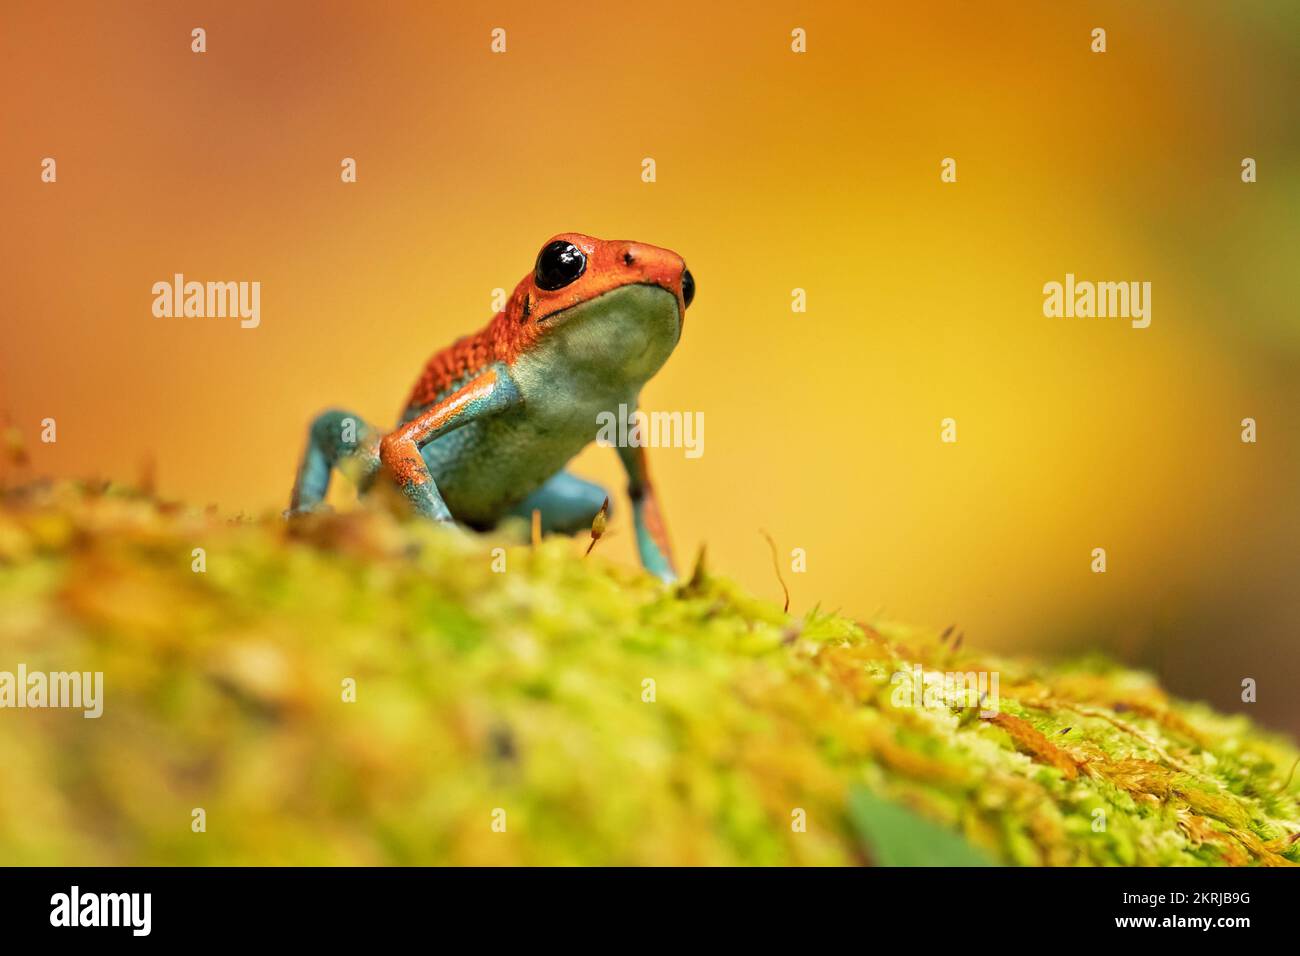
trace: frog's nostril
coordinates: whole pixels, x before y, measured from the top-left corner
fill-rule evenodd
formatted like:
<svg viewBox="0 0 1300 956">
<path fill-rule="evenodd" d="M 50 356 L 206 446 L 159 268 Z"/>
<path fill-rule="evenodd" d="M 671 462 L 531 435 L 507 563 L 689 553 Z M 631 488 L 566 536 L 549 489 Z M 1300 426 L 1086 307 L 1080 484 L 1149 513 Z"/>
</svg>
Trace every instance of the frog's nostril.
<svg viewBox="0 0 1300 956">
<path fill-rule="evenodd" d="M 695 292 L 695 281 L 691 272 L 688 269 L 683 271 L 681 279 L 681 285 L 683 301 L 685 306 L 689 307 L 693 300 Z"/>
</svg>

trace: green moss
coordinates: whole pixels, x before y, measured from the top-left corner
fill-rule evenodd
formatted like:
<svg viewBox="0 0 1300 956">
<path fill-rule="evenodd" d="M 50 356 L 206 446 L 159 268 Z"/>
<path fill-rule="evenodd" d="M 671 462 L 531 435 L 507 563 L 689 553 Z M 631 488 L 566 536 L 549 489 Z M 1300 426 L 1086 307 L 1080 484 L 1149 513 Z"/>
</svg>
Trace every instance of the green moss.
<svg viewBox="0 0 1300 956">
<path fill-rule="evenodd" d="M 581 552 L 585 543 L 551 538 L 535 550 L 508 533 L 482 538 L 368 513 L 230 523 L 123 490 L 57 484 L 7 492 L 0 507 L 0 669 L 104 671 L 104 717 L 93 721 L 71 711 L 0 711 L 0 861 L 18 864 L 731 864 L 963 863 L 1204 865 L 1300 863 L 1300 780 L 1285 782 L 1298 754 L 1292 745 L 1237 718 L 1169 698 L 1150 677 L 1094 659 L 1067 665 L 997 659 L 920 630 L 814 612 L 798 619 L 702 570 L 677 589 Z M 917 665 L 927 671 L 996 671 L 1001 681 L 996 717 L 934 701 L 896 707 L 895 692 Z M 206 810 L 207 832 L 191 832 L 191 810 Z M 205 548 L 207 572 L 191 571 L 192 548 Z M 356 703 L 341 699 L 346 678 L 356 680 Z M 505 548 L 505 572 L 492 570 L 495 547 Z M 495 809 L 506 811 L 506 832 L 492 830 Z"/>
</svg>

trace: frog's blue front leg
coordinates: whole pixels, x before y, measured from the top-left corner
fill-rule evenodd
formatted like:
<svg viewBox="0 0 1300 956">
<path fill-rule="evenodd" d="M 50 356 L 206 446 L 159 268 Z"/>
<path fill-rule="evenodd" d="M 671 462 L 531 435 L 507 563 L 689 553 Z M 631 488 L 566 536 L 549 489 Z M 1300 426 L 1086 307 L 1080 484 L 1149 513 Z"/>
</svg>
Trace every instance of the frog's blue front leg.
<svg viewBox="0 0 1300 956">
<path fill-rule="evenodd" d="M 628 492 L 632 502 L 638 550 L 643 566 L 652 573 L 671 584 L 677 576 L 673 563 L 670 545 L 653 486 L 650 479 L 645 448 L 619 446 L 618 453 L 629 478 Z"/>
<path fill-rule="evenodd" d="M 379 468 L 378 450 L 380 433 L 358 416 L 346 411 L 330 410 L 316 417 L 309 430 L 307 445 L 298 472 L 291 497 L 289 513 L 309 512 L 325 499 L 333 469 L 337 467 L 349 474 L 359 491 L 365 491 Z"/>
<path fill-rule="evenodd" d="M 438 521 L 451 521 L 452 517 L 420 452 L 421 448 L 441 435 L 486 415 L 494 414 L 519 402 L 519 392 L 504 365 L 497 362 L 453 394 L 435 403 L 382 439 L 379 444 L 380 459 L 385 469 L 390 473 L 416 513 Z"/>
</svg>

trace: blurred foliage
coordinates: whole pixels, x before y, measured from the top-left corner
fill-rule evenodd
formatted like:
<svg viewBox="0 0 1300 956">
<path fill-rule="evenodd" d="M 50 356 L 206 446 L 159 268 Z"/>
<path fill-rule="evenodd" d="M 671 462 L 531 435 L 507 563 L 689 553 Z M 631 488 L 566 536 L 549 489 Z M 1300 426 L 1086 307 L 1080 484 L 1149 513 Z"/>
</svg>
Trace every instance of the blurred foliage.
<svg viewBox="0 0 1300 956">
<path fill-rule="evenodd" d="M 368 511 L 294 519 L 225 520 L 127 489 L 60 482 L 6 490 L 0 509 L 0 669 L 104 671 L 104 716 L 96 721 L 69 710 L 0 710 L 0 864 L 957 864 L 984 860 L 1022 864 L 1285 864 L 1300 861 L 1295 747 L 1236 718 L 1168 698 L 1149 677 L 1095 660 L 1059 667 L 990 658 L 957 640 L 881 622 L 868 626 L 818 611 L 794 618 L 699 568 L 678 588 L 581 553 L 587 542 L 553 537 L 531 548 L 522 527 L 480 537 Z M 891 676 L 911 667 L 1000 672 L 1000 712 L 994 720 L 946 706 L 893 707 Z M 191 832 L 191 811 L 206 810 L 206 833 Z M 192 571 L 193 549 L 204 548 L 207 571 Z M 342 700 L 346 679 L 356 680 L 356 702 Z M 505 810 L 505 833 L 491 828 L 496 809 Z M 806 833 L 791 825 L 803 810 Z"/>
<path fill-rule="evenodd" d="M 878 866 L 924 866 L 957 867 L 988 866 L 993 864 L 986 854 L 974 848 L 963 837 L 920 816 L 904 807 L 877 797 L 864 787 L 856 786 L 850 792 L 849 808 L 850 816 L 864 842 L 871 848 L 873 861 Z"/>
</svg>

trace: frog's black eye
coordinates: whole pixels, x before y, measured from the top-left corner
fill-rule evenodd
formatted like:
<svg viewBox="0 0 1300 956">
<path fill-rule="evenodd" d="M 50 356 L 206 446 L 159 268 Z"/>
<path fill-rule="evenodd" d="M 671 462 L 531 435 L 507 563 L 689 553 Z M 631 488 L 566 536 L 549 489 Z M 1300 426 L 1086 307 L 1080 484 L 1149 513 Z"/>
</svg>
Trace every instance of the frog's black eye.
<svg viewBox="0 0 1300 956">
<path fill-rule="evenodd" d="M 557 290 L 573 282 L 584 273 L 587 263 L 586 257 L 580 249 L 570 242 L 558 240 L 546 245 L 538 255 L 535 271 L 535 283 L 539 289 L 550 291 Z"/>
<path fill-rule="evenodd" d="M 682 295 L 685 306 L 689 307 L 693 300 L 695 293 L 695 282 L 693 276 L 689 270 L 684 270 L 681 280 Z"/>
</svg>

